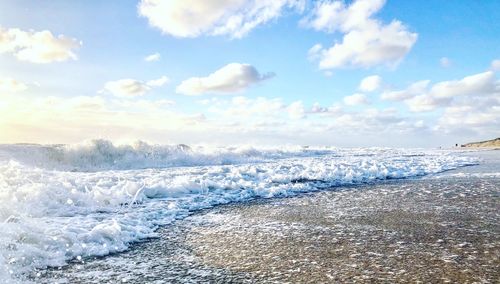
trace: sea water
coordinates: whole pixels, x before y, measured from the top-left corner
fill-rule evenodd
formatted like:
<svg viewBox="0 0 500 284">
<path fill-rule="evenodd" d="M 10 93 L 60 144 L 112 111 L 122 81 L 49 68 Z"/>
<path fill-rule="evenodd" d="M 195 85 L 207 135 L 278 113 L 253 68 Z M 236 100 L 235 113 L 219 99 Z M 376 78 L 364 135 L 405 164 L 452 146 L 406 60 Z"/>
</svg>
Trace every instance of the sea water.
<svg viewBox="0 0 500 284">
<path fill-rule="evenodd" d="M 0 145 L 0 264 L 0 282 L 26 281 L 25 277 L 37 269 L 65 265 L 68 261 L 93 256 L 102 256 L 127 250 L 134 242 L 157 236 L 156 229 L 186 217 L 193 211 L 218 205 L 255 199 L 292 196 L 305 192 L 321 190 L 343 185 L 369 183 L 390 179 L 397 179 L 429 175 L 469 165 L 477 164 L 480 160 L 455 150 L 392 149 L 388 148 L 278 147 L 259 148 L 249 147 L 190 147 L 186 145 L 152 145 L 142 142 L 119 146 L 105 140 L 95 140 L 75 145 L 36 145 L 32 144 Z"/>
</svg>

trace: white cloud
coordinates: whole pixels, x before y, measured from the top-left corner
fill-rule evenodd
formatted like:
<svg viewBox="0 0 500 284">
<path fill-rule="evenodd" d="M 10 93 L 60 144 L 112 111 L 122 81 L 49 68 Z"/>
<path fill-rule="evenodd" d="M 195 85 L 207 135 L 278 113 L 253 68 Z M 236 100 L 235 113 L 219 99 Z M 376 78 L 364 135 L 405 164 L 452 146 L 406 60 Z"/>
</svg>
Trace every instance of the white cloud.
<svg viewBox="0 0 500 284">
<path fill-rule="evenodd" d="M 306 114 L 318 115 L 323 118 L 328 117 L 332 117 L 341 115 L 345 113 L 343 107 L 338 103 L 336 103 L 328 107 L 321 106 L 319 103 L 314 103 L 310 109 L 306 111 Z"/>
<path fill-rule="evenodd" d="M 146 92 L 150 90 L 149 86 L 141 81 L 133 79 L 119 79 L 121 80 L 112 81 L 105 83 L 104 89 L 110 92 L 114 95 L 120 97 L 128 97 L 141 96 L 145 94 Z"/>
<path fill-rule="evenodd" d="M 315 45 L 311 47 L 308 51 L 308 56 L 309 60 L 318 60 L 321 58 L 320 53 L 323 48 L 324 47 L 320 44 L 315 44 Z"/>
<path fill-rule="evenodd" d="M 328 70 L 327 70 L 323 72 L 326 77 L 332 77 L 334 74 L 332 71 Z"/>
<path fill-rule="evenodd" d="M 152 141 L 175 143 L 196 143 L 200 141 L 219 144 L 250 143 L 286 143 L 293 139 L 294 143 L 313 144 L 337 144 L 341 138 L 345 146 L 406 145 L 420 146 L 428 140 L 428 135 L 437 135 L 453 133 L 478 133 L 484 137 L 499 134 L 498 125 L 500 121 L 500 96 L 496 93 L 485 96 L 477 96 L 467 100 L 467 96 L 459 96 L 460 100 L 445 108 L 441 118 L 427 117 L 423 118 L 417 114 L 413 114 L 409 117 L 404 117 L 395 109 L 384 109 L 368 108 L 344 110 L 338 104 L 328 108 L 315 104 L 308 108 L 300 100 L 287 105 L 279 98 L 219 97 L 203 103 L 216 106 L 219 111 L 204 113 L 183 113 L 180 106 L 172 109 L 174 102 L 167 100 L 155 100 L 100 97 L 46 97 L 23 95 L 9 96 L 0 102 L 0 141 L 6 142 L 33 141 L 48 143 L 75 142 L 91 137 L 102 136 L 102 128 L 110 129 L 104 134 L 106 139 L 133 139 L 138 137 Z"/>
<path fill-rule="evenodd" d="M 479 134 L 484 137 L 497 137 L 500 133 L 498 126 L 500 123 L 500 92 L 498 92 L 489 96 L 482 96 L 456 102 L 451 106 L 445 108 L 443 114 L 439 119 L 436 128 L 438 130 L 447 133 L 456 133 Z"/>
<path fill-rule="evenodd" d="M 55 37 L 50 31 L 46 30 L 38 32 L 32 31 L 25 31 L 18 29 L 7 29 L 0 27 L 0 53 L 12 53 L 19 61 L 26 61 L 34 63 L 40 63 L 61 62 L 71 59 L 76 61 L 77 57 L 73 50 L 81 46 L 82 43 L 73 38 L 69 38 L 63 35 Z"/>
<path fill-rule="evenodd" d="M 234 38 L 240 38 L 244 36 L 256 27 L 280 16 L 282 12 L 285 8 L 297 9 L 302 10 L 304 5 L 304 0 L 252 0 L 248 1 L 242 0 L 206 0 L 202 1 L 196 0 L 141 0 L 138 6 L 139 14 L 147 18 L 150 25 L 160 29 L 163 33 L 179 37 L 195 37 L 206 34 L 209 35 L 228 35 Z"/>
<path fill-rule="evenodd" d="M 160 78 L 148 81 L 146 84 L 151 87 L 160 87 L 166 84 L 170 81 L 168 77 L 164 76 L 160 77 Z"/>
<path fill-rule="evenodd" d="M 287 108 L 289 116 L 292 119 L 300 119 L 305 118 L 305 110 L 302 101 L 296 101 L 292 103 L 287 107 Z"/>
<path fill-rule="evenodd" d="M 346 67 L 370 67 L 382 64 L 397 65 L 411 49 L 417 39 L 417 34 L 409 32 L 406 26 L 394 19 L 388 26 L 370 17 L 380 10 L 385 5 L 385 0 L 357 0 L 348 7 L 341 1 L 320 1 L 316 4 L 312 14 L 301 21 L 302 25 L 331 33 L 338 31 L 344 34 L 341 44 L 336 42 L 331 48 L 325 48 L 317 43 L 309 52 L 309 57 L 319 59 L 319 69 L 330 69 Z"/>
<path fill-rule="evenodd" d="M 500 71 L 500 59 L 496 59 L 492 61 L 491 64 L 491 70 L 494 71 Z"/>
<path fill-rule="evenodd" d="M 413 83 L 405 89 L 404 90 L 396 91 L 389 91 L 382 93 L 381 98 L 384 100 L 397 101 L 401 101 L 406 100 L 425 93 L 427 92 L 427 86 L 429 85 L 430 81 L 431 80 L 421 80 L 423 81 L 418 81 L 414 83 Z"/>
<path fill-rule="evenodd" d="M 214 104 L 218 104 L 219 103 L 219 99 L 217 97 L 213 97 L 211 98 L 199 100 L 195 101 L 198 103 L 205 106 Z"/>
<path fill-rule="evenodd" d="M 322 107 L 319 103 L 315 102 L 317 103 L 314 103 L 310 111 L 310 113 L 316 114 L 317 113 L 326 113 L 328 112 L 328 108 L 324 107 Z"/>
<path fill-rule="evenodd" d="M 411 111 L 416 112 L 427 112 L 432 111 L 438 108 L 439 107 L 448 105 L 451 101 L 451 99 L 447 98 L 437 98 L 427 94 L 423 95 L 419 95 L 409 99 L 406 102 Z"/>
<path fill-rule="evenodd" d="M 482 134 L 483 137 L 498 137 L 500 134 L 500 130 L 497 125 L 500 125 L 500 93 L 498 92 L 486 97 L 479 97 L 472 99 L 456 102 L 451 106 L 444 109 L 444 112 L 438 122 L 439 127 L 450 132 L 474 132 Z"/>
<path fill-rule="evenodd" d="M 204 123 L 207 119 L 205 115 L 201 113 L 197 113 L 197 114 L 185 116 L 182 120 L 185 124 L 190 126 Z"/>
<path fill-rule="evenodd" d="M 151 54 L 145 57 L 144 60 L 148 62 L 152 62 L 160 60 L 161 56 L 160 53 L 156 52 L 156 53 Z"/>
<path fill-rule="evenodd" d="M 460 80 L 450 81 L 446 81 L 438 83 L 432 86 L 430 93 L 433 96 L 437 98 L 449 98 L 457 96 L 472 94 L 481 94 L 491 92 L 495 87 L 495 74 L 491 71 L 481 73 L 465 77 Z"/>
<path fill-rule="evenodd" d="M 376 75 L 372 75 L 372 76 L 365 77 L 360 83 L 359 87 L 357 88 L 361 91 L 366 92 L 372 92 L 378 90 L 381 86 L 382 82 L 382 78 L 380 76 Z"/>
<path fill-rule="evenodd" d="M 273 121 L 272 124 L 276 123 L 275 119 L 284 119 L 287 117 L 295 120 L 305 118 L 309 115 L 312 117 L 316 115 L 323 117 L 331 117 L 340 115 L 344 113 L 341 105 L 335 104 L 329 107 L 322 106 L 318 103 L 314 103 L 311 107 L 307 108 L 302 101 L 296 101 L 289 104 L 284 103 L 282 98 L 273 98 L 259 97 L 254 99 L 243 96 L 236 96 L 229 100 L 220 98 L 214 98 L 199 100 L 198 103 L 204 105 L 207 110 L 212 113 L 224 116 L 226 120 L 234 122 L 240 118 L 243 124 L 260 119 L 260 121 Z"/>
<path fill-rule="evenodd" d="M 253 65 L 236 63 L 230 63 L 211 74 L 206 77 L 194 77 L 183 81 L 176 89 L 177 93 L 188 95 L 200 95 L 206 93 L 224 93 L 228 94 L 240 92 L 253 85 L 273 77 L 274 73 L 260 74 Z"/>
<path fill-rule="evenodd" d="M 351 30 L 371 25 L 373 20 L 369 18 L 381 9 L 385 5 L 385 0 L 356 0 L 347 8 L 344 1 L 318 1 L 315 5 L 312 14 L 302 20 L 301 24 L 319 31 L 325 31 L 331 33 L 338 31 L 345 32 L 351 31 Z"/>
<path fill-rule="evenodd" d="M 413 83 L 405 89 L 396 91 L 388 91 L 381 94 L 382 100 L 404 101 L 413 112 L 426 112 L 433 111 L 439 108 L 451 106 L 464 101 L 469 101 L 480 96 L 486 98 L 500 92 L 500 81 L 496 80 L 494 71 L 487 71 L 480 73 L 465 77 L 459 80 L 442 81 L 431 85 L 429 80 L 424 80 Z"/>
<path fill-rule="evenodd" d="M 209 99 L 200 101 L 201 104 L 208 106 L 208 110 L 213 113 L 221 114 L 225 116 L 236 117 L 243 117 L 246 119 L 259 116 L 264 117 L 270 117 L 279 115 L 282 110 L 287 109 L 281 98 L 271 98 L 259 97 L 255 99 L 251 99 L 243 96 L 237 96 L 229 100 L 220 100 L 216 98 Z"/>
<path fill-rule="evenodd" d="M 120 100 L 114 101 L 114 104 L 125 109 L 128 109 L 132 111 L 136 111 L 141 110 L 150 112 L 153 111 L 158 111 L 167 107 L 169 107 L 175 105 L 175 101 L 163 99 L 159 100 L 149 100 L 141 99 L 139 100 Z"/>
<path fill-rule="evenodd" d="M 382 99 L 389 100 L 404 100 L 409 107 L 411 111 L 420 112 L 432 111 L 438 108 L 449 106 L 458 101 L 465 96 L 467 100 L 480 96 L 487 97 L 500 92 L 500 82 L 496 80 L 495 75 L 493 71 L 487 71 L 485 72 L 465 77 L 459 80 L 445 81 L 437 83 L 429 87 L 429 80 L 417 82 L 411 85 L 405 90 L 389 92 L 382 94 Z"/>
<path fill-rule="evenodd" d="M 268 99 L 263 97 L 259 97 L 254 100 L 248 100 L 244 97 L 236 97 L 232 100 L 233 108 L 229 110 L 233 115 L 241 114 L 254 115 L 254 114 L 261 115 L 275 115 L 279 111 L 284 108 L 284 104 L 280 98 Z"/>
<path fill-rule="evenodd" d="M 80 109 L 97 110 L 101 110 L 105 108 L 106 104 L 105 100 L 102 98 L 98 96 L 91 97 L 87 96 L 77 96 L 79 97 L 71 98 L 69 100 L 71 105 L 76 108 Z"/>
<path fill-rule="evenodd" d="M 425 122 L 423 120 L 420 120 L 416 121 L 413 125 L 415 126 L 413 127 L 420 128 L 424 128 L 425 126 Z"/>
<path fill-rule="evenodd" d="M 395 133 L 408 132 L 414 130 L 416 124 L 410 120 L 412 119 L 405 118 L 400 116 L 397 110 L 393 109 L 382 109 L 382 110 L 371 108 L 356 112 L 343 113 L 338 116 L 336 116 L 330 124 L 329 129 L 339 133 L 354 133 L 357 135 L 372 134 L 377 133 L 379 136 L 381 132 L 391 133 Z"/>
<path fill-rule="evenodd" d="M 344 111 L 341 105 L 339 104 L 335 104 L 329 107 L 328 106 L 328 110 L 327 114 L 334 115 L 339 115 L 343 113 Z"/>
<path fill-rule="evenodd" d="M 85 139 L 100 137 L 108 139 L 151 139 L 165 143 L 173 131 L 180 136 L 189 131 L 206 131 L 207 126 L 193 124 L 194 119 L 200 121 L 200 116 L 187 113 L 181 113 L 170 107 L 174 102 L 166 100 L 133 100 L 112 98 L 83 96 L 75 97 L 51 97 L 20 95 L 6 97 L 0 105 L 0 139 L 1 143 L 24 142 L 52 143 L 71 142 L 79 142 Z"/>
<path fill-rule="evenodd" d="M 25 90 L 28 88 L 27 85 L 12 78 L 1 78 L 0 76 L 0 96 L 4 93 L 11 93 L 20 92 Z"/>
<path fill-rule="evenodd" d="M 446 68 L 450 67 L 452 65 L 452 61 L 448 58 L 447 57 L 443 57 L 440 59 L 440 63 L 441 67 Z"/>
<path fill-rule="evenodd" d="M 118 97 L 135 97 L 144 95 L 153 88 L 160 87 L 168 82 L 169 79 L 165 76 L 162 76 L 161 78 L 144 82 L 139 80 L 131 79 L 121 79 L 119 80 L 106 82 L 103 89 L 109 92 Z"/>
<path fill-rule="evenodd" d="M 364 105 L 369 104 L 369 102 L 365 94 L 354 94 L 353 95 L 344 97 L 343 101 L 344 101 L 345 104 L 351 106 Z"/>
</svg>

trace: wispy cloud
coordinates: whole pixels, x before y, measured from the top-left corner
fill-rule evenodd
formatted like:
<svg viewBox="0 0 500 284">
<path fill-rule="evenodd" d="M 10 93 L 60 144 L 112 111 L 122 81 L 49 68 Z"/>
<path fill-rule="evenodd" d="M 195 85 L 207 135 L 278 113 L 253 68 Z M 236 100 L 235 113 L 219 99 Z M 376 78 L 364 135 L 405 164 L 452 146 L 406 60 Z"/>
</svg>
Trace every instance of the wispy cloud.
<svg viewBox="0 0 500 284">
<path fill-rule="evenodd" d="M 164 1 L 142 0 L 138 6 L 139 14 L 147 18 L 150 25 L 161 30 L 163 33 L 178 37 L 196 37 L 202 35 L 227 35 L 233 38 L 241 38 L 258 26 L 268 22 L 279 17 L 284 9 L 288 8 L 301 10 L 306 2 L 303 0 L 268 0 L 260 1 L 256 0 L 244 1 L 223 1 L 205 0 L 202 5 L 199 0 L 178 0 Z"/>
<path fill-rule="evenodd" d="M 12 53 L 19 61 L 26 61 L 34 63 L 43 63 L 60 62 L 70 60 L 77 60 L 77 56 L 73 51 L 82 45 L 82 42 L 75 39 L 62 35 L 55 37 L 51 32 L 47 30 L 37 32 L 30 30 L 29 32 L 14 28 L 8 29 L 0 27 L 0 53 Z"/>
<path fill-rule="evenodd" d="M 350 106 L 354 106 L 365 105 L 370 103 L 366 95 L 357 93 L 358 94 L 352 94 L 354 95 L 344 97 L 343 101 L 346 105 Z"/>
<path fill-rule="evenodd" d="M 376 75 L 372 75 L 372 76 L 365 77 L 360 83 L 360 84 L 358 88 L 360 91 L 367 92 L 372 92 L 377 90 L 381 87 L 382 83 L 382 79 L 380 76 Z"/>
<path fill-rule="evenodd" d="M 287 108 L 289 116 L 292 119 L 301 119 L 306 117 L 306 114 L 304 106 L 302 101 L 296 101 L 292 103 L 291 103 Z"/>
<path fill-rule="evenodd" d="M 171 80 L 168 77 L 164 76 L 161 77 L 157 79 L 147 81 L 146 84 L 147 85 L 150 87 L 160 87 L 168 83 Z"/>
<path fill-rule="evenodd" d="M 10 93 L 20 92 L 25 90 L 29 87 L 27 85 L 12 78 L 6 77 L 2 78 L 1 76 L 0 78 L 0 92 L 9 94 Z"/>
<path fill-rule="evenodd" d="M 159 61 L 161 57 L 160 53 L 156 52 L 156 53 L 151 54 L 145 57 L 144 60 L 148 62 L 150 62 Z"/>
<path fill-rule="evenodd" d="M 447 68 L 451 67 L 452 63 L 451 59 L 450 59 L 446 57 L 442 57 L 439 62 L 440 62 L 441 67 L 446 68 Z"/>
<path fill-rule="evenodd" d="M 237 96 L 227 100 L 222 100 L 215 98 L 200 101 L 198 102 L 208 107 L 208 110 L 212 113 L 225 116 L 226 117 L 240 117 L 248 120 L 251 117 L 271 117 L 278 116 L 286 109 L 286 105 L 281 98 L 271 98 L 259 97 L 252 99 L 242 96 Z"/>
<path fill-rule="evenodd" d="M 206 93 L 219 94 L 233 94 L 243 91 L 251 86 L 268 79 L 274 77 L 274 73 L 260 74 L 255 67 L 249 64 L 231 63 L 204 77 L 193 77 L 183 81 L 176 89 L 177 93 L 188 95 L 201 95 Z"/>
<path fill-rule="evenodd" d="M 403 101 L 414 97 L 421 94 L 425 93 L 428 86 L 430 82 L 430 80 L 421 80 L 423 81 L 418 81 L 409 85 L 406 89 L 400 90 L 394 90 L 383 92 L 380 97 L 384 100 L 393 101 Z"/>
<path fill-rule="evenodd" d="M 165 75 L 157 79 L 151 80 L 146 82 L 134 79 L 121 79 L 119 80 L 106 82 L 104 86 L 104 90 L 109 92 L 118 97 L 136 97 L 145 95 L 149 91 L 153 88 L 162 86 L 170 81 Z"/>
<path fill-rule="evenodd" d="M 493 71 L 500 71 L 500 59 L 496 59 L 492 61 L 491 64 L 490 70 L 491 69 Z"/>
<path fill-rule="evenodd" d="M 21 138 L 25 141 L 52 142 L 64 141 L 69 142 L 76 142 L 93 137 L 100 137 L 104 135 L 110 139 L 137 139 L 137 137 L 150 138 L 166 131 L 183 129 L 188 125 L 186 119 L 192 119 L 190 114 L 177 113 L 171 106 L 175 103 L 167 100 L 135 100 L 108 98 L 98 96 L 56 97 L 51 96 L 47 97 L 11 96 L 0 103 L 0 110 L 3 114 L 0 118 L 0 141 L 16 141 Z M 195 129 L 195 125 L 190 125 L 191 129 Z"/>
</svg>

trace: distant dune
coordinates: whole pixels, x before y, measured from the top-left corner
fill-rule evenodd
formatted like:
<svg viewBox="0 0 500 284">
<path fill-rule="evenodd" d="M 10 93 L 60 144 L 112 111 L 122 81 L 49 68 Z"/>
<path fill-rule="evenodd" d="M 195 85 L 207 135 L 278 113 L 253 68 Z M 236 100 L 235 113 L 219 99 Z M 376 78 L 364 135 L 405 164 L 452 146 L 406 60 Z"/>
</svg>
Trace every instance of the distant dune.
<svg viewBox="0 0 500 284">
<path fill-rule="evenodd" d="M 500 138 L 498 138 L 494 139 L 485 141 L 476 142 L 468 143 L 461 146 L 463 147 L 481 147 L 496 148 L 500 148 Z"/>
</svg>

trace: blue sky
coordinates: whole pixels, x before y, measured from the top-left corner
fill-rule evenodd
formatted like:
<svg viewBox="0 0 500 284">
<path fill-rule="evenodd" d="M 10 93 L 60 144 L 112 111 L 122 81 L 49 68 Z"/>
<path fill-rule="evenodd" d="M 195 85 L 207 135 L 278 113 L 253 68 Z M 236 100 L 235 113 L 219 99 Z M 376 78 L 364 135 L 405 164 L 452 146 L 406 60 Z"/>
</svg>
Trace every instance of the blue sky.
<svg viewBox="0 0 500 284">
<path fill-rule="evenodd" d="M 351 146 L 443 146 L 500 136 L 500 84 L 497 78 L 500 67 L 500 1 L 317 1 L 295 0 L 260 1 L 227 0 L 223 1 L 18 1 L 3 0 L 0 7 L 0 142 L 72 143 L 94 138 L 117 140 L 145 140 L 157 143 L 270 144 L 301 144 Z M 361 81 L 371 75 L 373 81 L 364 88 L 360 87 Z M 145 61 L 146 56 L 157 54 L 157 60 Z M 422 82 L 418 87 L 408 88 L 416 82 Z"/>
</svg>

